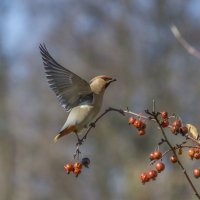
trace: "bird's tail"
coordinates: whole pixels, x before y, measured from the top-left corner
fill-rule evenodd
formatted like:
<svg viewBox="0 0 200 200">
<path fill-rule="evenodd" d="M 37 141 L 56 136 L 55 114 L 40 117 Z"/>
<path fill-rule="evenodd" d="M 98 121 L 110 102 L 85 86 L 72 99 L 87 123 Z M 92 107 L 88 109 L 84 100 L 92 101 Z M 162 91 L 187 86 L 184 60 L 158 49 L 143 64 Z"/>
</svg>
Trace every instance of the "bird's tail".
<svg viewBox="0 0 200 200">
<path fill-rule="evenodd" d="M 67 135 L 73 132 L 76 132 L 76 128 L 75 125 L 70 125 L 72 126 L 69 126 L 63 130 L 58 134 L 54 137 L 54 142 L 57 142 L 57 140 L 65 135 Z"/>
</svg>

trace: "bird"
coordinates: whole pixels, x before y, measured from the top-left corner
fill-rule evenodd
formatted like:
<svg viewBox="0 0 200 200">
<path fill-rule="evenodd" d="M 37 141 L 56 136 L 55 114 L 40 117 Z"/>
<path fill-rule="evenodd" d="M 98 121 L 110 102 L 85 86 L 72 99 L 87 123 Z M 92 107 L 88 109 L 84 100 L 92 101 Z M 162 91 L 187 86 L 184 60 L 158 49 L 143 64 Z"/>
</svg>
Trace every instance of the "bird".
<svg viewBox="0 0 200 200">
<path fill-rule="evenodd" d="M 68 116 L 66 121 L 61 129 L 58 133 L 54 138 L 55 142 L 62 137 L 71 133 L 75 133 L 79 142 L 80 140 L 79 136 L 83 130 L 89 126 L 95 118 L 101 109 L 104 93 L 110 84 L 117 80 L 109 76 L 103 75 L 99 75 L 93 78 L 88 82 L 77 75 L 71 71 L 58 64 L 50 54 L 47 49 L 45 44 L 40 44 L 39 47 L 42 58 L 47 79 L 50 87 L 55 93 L 61 106 L 68 112 Z"/>
</svg>

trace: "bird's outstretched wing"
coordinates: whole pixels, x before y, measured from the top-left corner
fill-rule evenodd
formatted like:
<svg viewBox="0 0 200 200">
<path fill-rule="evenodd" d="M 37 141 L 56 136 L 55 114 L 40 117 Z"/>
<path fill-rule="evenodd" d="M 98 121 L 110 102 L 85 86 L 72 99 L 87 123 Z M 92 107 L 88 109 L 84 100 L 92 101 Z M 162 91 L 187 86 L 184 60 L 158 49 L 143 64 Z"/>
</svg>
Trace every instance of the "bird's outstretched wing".
<svg viewBox="0 0 200 200">
<path fill-rule="evenodd" d="M 75 106 L 83 104 L 87 102 L 87 104 L 92 102 L 93 100 L 93 94 L 90 87 L 89 83 L 78 76 L 72 72 L 63 67 L 55 61 L 49 53 L 45 45 L 40 44 L 39 49 L 40 47 L 40 52 L 41 52 L 47 79 L 50 86 L 55 93 L 58 98 L 61 105 L 68 111 Z"/>
</svg>

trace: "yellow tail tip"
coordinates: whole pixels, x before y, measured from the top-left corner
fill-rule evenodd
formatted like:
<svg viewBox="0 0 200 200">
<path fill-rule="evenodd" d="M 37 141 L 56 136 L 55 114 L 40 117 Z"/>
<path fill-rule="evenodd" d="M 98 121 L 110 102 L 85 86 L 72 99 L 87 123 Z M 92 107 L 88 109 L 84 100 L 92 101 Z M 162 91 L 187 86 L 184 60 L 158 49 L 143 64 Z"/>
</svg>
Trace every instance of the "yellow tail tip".
<svg viewBox="0 0 200 200">
<path fill-rule="evenodd" d="M 55 136 L 53 140 L 55 142 L 57 142 L 58 138 L 59 140 L 60 134 L 59 134 Z"/>
</svg>

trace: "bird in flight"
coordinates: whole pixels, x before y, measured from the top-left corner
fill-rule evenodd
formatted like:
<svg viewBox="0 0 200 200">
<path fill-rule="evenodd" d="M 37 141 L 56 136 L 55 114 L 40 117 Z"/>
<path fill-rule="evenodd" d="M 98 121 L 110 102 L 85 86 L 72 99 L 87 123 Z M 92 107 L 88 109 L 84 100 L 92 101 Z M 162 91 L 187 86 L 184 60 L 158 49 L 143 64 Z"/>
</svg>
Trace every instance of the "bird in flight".
<svg viewBox="0 0 200 200">
<path fill-rule="evenodd" d="M 74 73 L 57 63 L 48 51 L 45 45 L 40 44 L 39 48 L 41 53 L 44 65 L 46 76 L 50 87 L 55 93 L 61 105 L 69 114 L 67 119 L 65 123 L 58 134 L 55 136 L 54 141 L 56 141 L 60 138 L 71 133 L 75 133 L 77 137 L 78 141 L 80 141 L 79 135 L 83 129 L 88 127 L 88 126 L 100 111 L 104 94 L 105 91 L 110 84 L 116 80 L 109 76 L 103 75 L 97 76 L 90 80 L 89 83 Z"/>
</svg>

